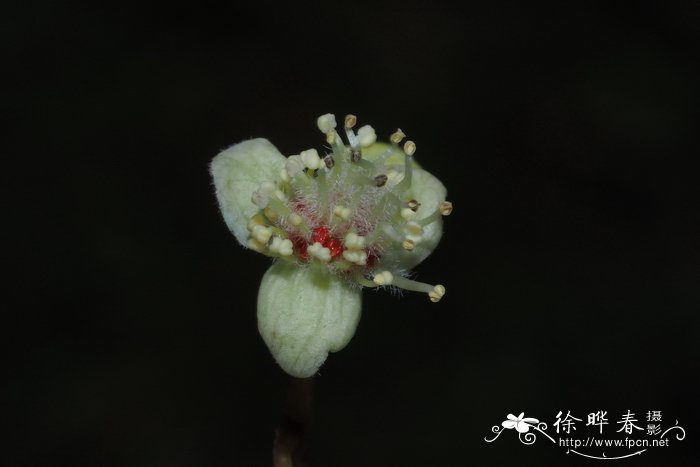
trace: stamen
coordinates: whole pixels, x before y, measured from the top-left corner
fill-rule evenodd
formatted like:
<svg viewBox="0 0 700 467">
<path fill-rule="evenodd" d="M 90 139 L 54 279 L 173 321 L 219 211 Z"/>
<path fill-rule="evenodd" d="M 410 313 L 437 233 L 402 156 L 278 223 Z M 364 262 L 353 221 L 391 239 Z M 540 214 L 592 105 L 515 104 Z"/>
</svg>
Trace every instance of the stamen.
<svg viewBox="0 0 700 467">
<path fill-rule="evenodd" d="M 351 162 L 357 162 L 361 160 L 362 159 L 362 155 L 360 150 L 354 149 L 353 148 L 350 152 L 350 158 Z"/>
<path fill-rule="evenodd" d="M 401 142 L 406 135 L 403 132 L 399 127 L 390 137 L 390 139 L 392 143 L 397 144 Z"/>
<path fill-rule="evenodd" d="M 366 241 L 365 237 L 357 234 L 352 231 L 345 236 L 344 241 L 344 245 L 349 249 L 362 249 L 365 247 Z"/>
<path fill-rule="evenodd" d="M 331 253 L 329 249 L 325 247 L 319 242 L 315 242 L 307 248 L 308 254 L 316 258 L 325 263 L 328 263 L 331 259 Z"/>
<path fill-rule="evenodd" d="M 376 284 L 380 286 L 387 285 L 391 285 L 394 278 L 393 274 L 389 271 L 382 271 L 374 276 L 373 281 Z"/>
<path fill-rule="evenodd" d="M 407 202 L 408 207 L 415 212 L 417 211 L 421 204 L 422 203 L 420 203 L 414 199 L 413 199 Z"/>
<path fill-rule="evenodd" d="M 334 214 L 340 218 L 345 221 L 349 220 L 352 214 L 352 211 L 347 207 L 341 205 L 337 205 L 334 209 Z"/>
<path fill-rule="evenodd" d="M 393 285 L 406 290 L 421 292 L 428 294 L 431 301 L 436 302 L 440 300 L 445 294 L 445 287 L 439 284 L 434 286 L 429 284 L 419 282 L 400 276 L 394 276 Z"/>
<path fill-rule="evenodd" d="M 266 244 L 269 240 L 272 234 L 272 230 L 270 227 L 266 227 L 261 225 L 257 225 L 253 227 L 251 232 L 251 236 L 257 241 L 262 244 Z"/>
<path fill-rule="evenodd" d="M 276 236 L 272 238 L 272 242 L 269 248 L 270 252 L 278 254 L 282 256 L 291 256 L 293 253 L 293 245 L 291 240 Z"/>
<path fill-rule="evenodd" d="M 380 174 L 374 178 L 375 185 L 378 187 L 381 187 L 385 185 L 388 179 L 387 175 L 383 174 Z"/>
<path fill-rule="evenodd" d="M 289 220 L 290 224 L 296 227 L 298 227 L 303 222 L 303 218 L 298 214 L 297 213 L 293 213 L 289 215 Z"/>
<path fill-rule="evenodd" d="M 439 210 L 440 214 L 444 216 L 448 216 L 452 213 L 453 207 L 451 202 L 447 201 L 442 201 L 439 206 Z"/>
<path fill-rule="evenodd" d="M 403 248 L 408 251 L 413 251 L 415 248 L 416 242 L 409 238 L 407 238 L 403 241 L 402 246 Z"/>
<path fill-rule="evenodd" d="M 300 157 L 305 167 L 311 170 L 318 170 L 321 166 L 321 160 L 316 150 L 314 149 L 309 149 L 300 153 Z"/>
<path fill-rule="evenodd" d="M 335 160 L 332 155 L 329 154 L 323 158 L 323 161 L 325 165 L 329 170 L 333 168 L 335 164 Z"/>
<path fill-rule="evenodd" d="M 375 143 L 377 138 L 375 131 L 370 125 L 364 125 L 358 129 L 357 134 L 359 141 L 361 147 L 367 147 Z"/>
<path fill-rule="evenodd" d="M 337 133 L 335 131 L 331 131 L 326 134 L 326 142 L 331 145 L 334 145 L 336 142 L 337 137 Z"/>
<path fill-rule="evenodd" d="M 346 129 L 350 129 L 354 127 L 355 126 L 357 121 L 357 117 L 354 115 L 350 114 L 346 115 L 346 116 L 344 120 L 344 125 Z"/>
<path fill-rule="evenodd" d="M 444 286 L 439 284 L 434 287 L 432 291 L 428 293 L 430 300 L 435 303 L 436 302 L 440 301 L 441 299 L 445 294 L 446 290 Z"/>
<path fill-rule="evenodd" d="M 409 156 L 413 156 L 416 150 L 416 144 L 412 141 L 408 140 L 404 145 L 403 149 L 406 155 Z"/>
<path fill-rule="evenodd" d="M 334 115 L 329 113 L 320 116 L 317 120 L 317 125 L 319 129 L 322 133 L 327 134 L 336 128 L 337 123 Z"/>
</svg>

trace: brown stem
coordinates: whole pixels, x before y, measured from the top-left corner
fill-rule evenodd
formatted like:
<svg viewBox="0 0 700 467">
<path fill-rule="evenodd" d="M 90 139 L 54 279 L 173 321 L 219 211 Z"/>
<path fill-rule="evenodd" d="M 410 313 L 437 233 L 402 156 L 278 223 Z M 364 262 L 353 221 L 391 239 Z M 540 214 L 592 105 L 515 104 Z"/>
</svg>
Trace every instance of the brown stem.
<svg viewBox="0 0 700 467">
<path fill-rule="evenodd" d="M 307 465 L 304 459 L 304 449 L 306 433 L 311 420 L 313 400 L 313 377 L 303 379 L 291 377 L 282 420 L 276 431 L 273 449 L 273 467 L 306 467 Z"/>
</svg>

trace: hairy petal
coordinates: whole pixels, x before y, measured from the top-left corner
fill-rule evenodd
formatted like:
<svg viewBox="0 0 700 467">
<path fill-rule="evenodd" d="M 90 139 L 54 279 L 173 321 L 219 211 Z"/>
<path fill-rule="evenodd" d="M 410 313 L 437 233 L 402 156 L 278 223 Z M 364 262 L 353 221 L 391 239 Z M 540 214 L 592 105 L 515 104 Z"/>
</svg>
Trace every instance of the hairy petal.
<svg viewBox="0 0 700 467">
<path fill-rule="evenodd" d="M 381 261 L 407 270 L 411 269 L 428 257 L 437 246 L 442 236 L 442 219 L 440 215 L 437 220 L 425 226 L 421 240 L 416 245 L 413 251 L 406 251 L 399 244 L 386 251 Z M 418 200 L 421 204 L 417 212 L 416 222 L 428 217 L 436 211 L 440 203 L 446 199 L 447 191 L 443 184 L 433 175 L 423 169 L 414 169 L 412 183 L 408 193 L 409 197 Z"/>
<path fill-rule="evenodd" d="M 259 209 L 251 200 L 251 196 L 263 181 L 272 181 L 277 179 L 286 159 L 267 139 L 258 138 L 245 141 L 232 146 L 218 154 L 213 160 L 210 167 L 210 171 L 213 178 L 217 197 L 222 214 L 227 225 L 241 245 L 246 246 L 248 237 L 247 226 L 250 219 Z"/>
<path fill-rule="evenodd" d="M 290 375 L 301 378 L 309 377 L 315 374 L 327 357 L 328 353 L 340 350 L 348 343 L 354 334 L 361 315 L 361 291 L 351 287 L 343 280 L 312 267 L 300 267 L 294 263 L 277 262 L 264 274 L 258 297 L 258 328 L 264 340 L 278 364 Z"/>
</svg>

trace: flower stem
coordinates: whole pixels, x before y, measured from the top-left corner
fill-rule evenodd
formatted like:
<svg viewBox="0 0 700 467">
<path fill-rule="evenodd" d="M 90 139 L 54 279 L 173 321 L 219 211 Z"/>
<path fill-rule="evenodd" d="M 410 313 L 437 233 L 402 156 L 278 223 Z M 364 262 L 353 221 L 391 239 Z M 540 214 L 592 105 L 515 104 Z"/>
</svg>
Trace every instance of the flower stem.
<svg viewBox="0 0 700 467">
<path fill-rule="evenodd" d="M 313 401 L 313 377 L 307 378 L 300 378 L 290 377 L 290 383 L 283 413 L 283 418 L 276 431 L 273 449 L 273 467 L 306 467 L 307 464 L 304 459 L 304 453 L 306 433 L 311 420 Z"/>
</svg>

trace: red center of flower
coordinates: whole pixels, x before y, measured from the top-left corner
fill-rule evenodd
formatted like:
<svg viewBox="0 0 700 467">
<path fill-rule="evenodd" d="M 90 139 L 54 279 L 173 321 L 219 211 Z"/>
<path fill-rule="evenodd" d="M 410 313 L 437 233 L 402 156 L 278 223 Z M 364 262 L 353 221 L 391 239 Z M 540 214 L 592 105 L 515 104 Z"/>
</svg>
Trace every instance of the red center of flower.
<svg viewBox="0 0 700 467">
<path fill-rule="evenodd" d="M 330 249 L 331 259 L 334 259 L 340 255 L 341 255 L 344 250 L 342 241 L 329 235 L 329 229 L 323 225 L 314 229 L 312 233 L 310 242 L 307 242 L 303 237 L 296 235 L 292 236 L 291 239 L 294 249 L 298 254 L 300 259 L 308 262 L 309 258 L 307 251 L 308 246 L 318 242 L 324 247 Z"/>
</svg>

